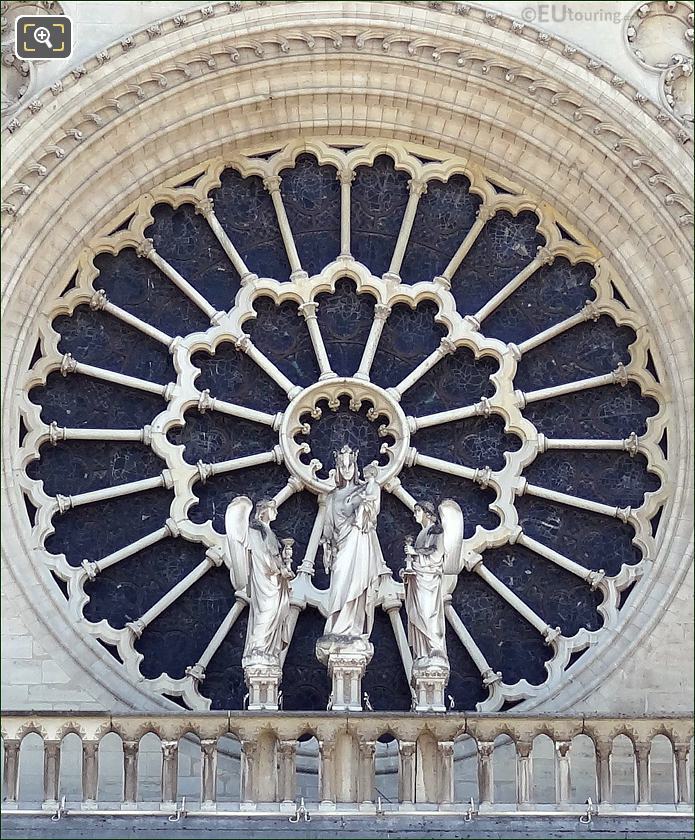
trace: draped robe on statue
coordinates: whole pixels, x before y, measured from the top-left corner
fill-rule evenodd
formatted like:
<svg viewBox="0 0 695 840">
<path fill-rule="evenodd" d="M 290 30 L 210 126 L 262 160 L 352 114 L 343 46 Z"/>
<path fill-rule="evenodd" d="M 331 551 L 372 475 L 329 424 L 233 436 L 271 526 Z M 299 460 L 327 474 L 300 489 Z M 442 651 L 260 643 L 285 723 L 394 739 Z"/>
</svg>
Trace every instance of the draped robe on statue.
<svg viewBox="0 0 695 840">
<path fill-rule="evenodd" d="M 362 636 L 369 637 L 372 629 L 379 577 L 388 573 L 381 550 L 376 531 L 376 520 L 379 510 L 378 497 L 370 497 L 360 493 L 360 486 L 350 481 L 346 486 L 334 488 L 327 496 L 323 538 L 330 547 L 332 560 L 330 589 L 328 599 L 328 616 L 324 631 L 326 635 Z"/>
<path fill-rule="evenodd" d="M 250 605 L 250 611 L 244 657 L 262 654 L 277 657 L 290 641 L 287 623 L 290 607 L 290 589 L 288 579 L 282 575 L 283 562 L 281 556 L 281 548 L 275 535 L 267 524 L 256 522 L 248 528 L 248 541 L 250 556 L 248 588 Z"/>
<path fill-rule="evenodd" d="M 446 658 L 446 626 L 442 590 L 444 556 L 441 545 L 441 527 L 429 525 L 418 534 L 413 547 L 416 553 L 412 558 L 412 574 L 407 576 L 406 597 L 405 603 L 408 620 L 408 641 L 412 648 L 414 660 L 424 657 L 438 656 Z"/>
</svg>

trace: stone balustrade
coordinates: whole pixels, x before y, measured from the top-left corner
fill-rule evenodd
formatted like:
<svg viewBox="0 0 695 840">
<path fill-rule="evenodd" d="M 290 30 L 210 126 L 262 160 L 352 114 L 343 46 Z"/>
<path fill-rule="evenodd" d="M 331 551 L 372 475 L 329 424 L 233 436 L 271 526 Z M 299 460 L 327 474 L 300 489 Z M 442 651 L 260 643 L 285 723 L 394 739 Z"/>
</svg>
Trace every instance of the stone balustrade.
<svg viewBox="0 0 695 840">
<path fill-rule="evenodd" d="M 206 713 L 130 714 L 6 712 L 3 716 L 3 810 L 56 809 L 65 792 L 67 774 L 61 766 L 67 738 L 78 745 L 79 793 L 68 797 L 68 810 L 174 810 L 184 794 L 189 812 L 293 811 L 301 795 L 316 811 L 406 810 L 500 812 L 520 811 L 585 812 L 587 798 L 604 814 L 638 811 L 692 812 L 689 765 L 694 723 L 687 717 L 611 717 L 496 714 L 328 713 Z M 27 797 L 21 791 L 26 738 L 34 743 L 33 758 L 43 750 L 42 796 Z M 145 738 L 159 742 L 156 796 L 140 797 L 145 761 L 141 746 Z M 238 790 L 220 800 L 220 760 L 231 760 L 239 762 Z M 101 791 L 106 758 L 117 777 L 118 794 L 105 807 Z M 186 772 L 186 790 L 181 789 L 183 755 L 197 757 Z M 315 761 L 314 794 L 302 782 Z M 107 736 L 121 746 L 106 755 L 102 744 Z M 235 753 L 222 745 L 231 741 L 239 746 Z"/>
</svg>

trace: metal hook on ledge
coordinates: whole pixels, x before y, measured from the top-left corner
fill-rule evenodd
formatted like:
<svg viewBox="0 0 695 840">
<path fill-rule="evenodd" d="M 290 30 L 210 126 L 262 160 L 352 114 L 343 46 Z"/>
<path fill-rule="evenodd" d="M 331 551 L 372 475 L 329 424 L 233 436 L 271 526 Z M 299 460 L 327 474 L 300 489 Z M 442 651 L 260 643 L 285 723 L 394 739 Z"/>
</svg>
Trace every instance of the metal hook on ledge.
<svg viewBox="0 0 695 840">
<path fill-rule="evenodd" d="M 463 822 L 471 822 L 474 816 L 477 815 L 477 812 L 473 798 L 471 796 L 467 809 L 466 813 L 463 818 Z"/>
<path fill-rule="evenodd" d="M 295 803 L 295 814 L 289 817 L 289 823 L 298 823 L 302 818 L 304 822 L 311 822 L 311 817 L 308 810 L 305 806 L 304 798 L 301 796 L 299 804 Z"/>
<path fill-rule="evenodd" d="M 376 812 L 375 810 L 376 816 L 383 816 L 385 813 L 385 811 L 382 804 L 382 800 L 381 796 L 377 796 Z"/>
<path fill-rule="evenodd" d="M 186 800 L 185 795 L 182 799 L 180 808 L 177 804 L 175 813 L 170 815 L 168 818 L 168 822 L 175 822 L 182 821 L 188 814 L 186 807 Z"/>
<path fill-rule="evenodd" d="M 589 797 L 586 801 L 587 808 L 585 813 L 579 817 L 579 823 L 586 825 L 591 824 L 593 816 L 598 815 L 598 809 L 593 803 L 591 798 Z"/>
<path fill-rule="evenodd" d="M 63 816 L 67 816 L 68 812 L 65 806 L 66 804 L 66 798 L 67 797 L 63 796 L 56 810 L 51 817 L 51 821 L 59 821 Z"/>
</svg>

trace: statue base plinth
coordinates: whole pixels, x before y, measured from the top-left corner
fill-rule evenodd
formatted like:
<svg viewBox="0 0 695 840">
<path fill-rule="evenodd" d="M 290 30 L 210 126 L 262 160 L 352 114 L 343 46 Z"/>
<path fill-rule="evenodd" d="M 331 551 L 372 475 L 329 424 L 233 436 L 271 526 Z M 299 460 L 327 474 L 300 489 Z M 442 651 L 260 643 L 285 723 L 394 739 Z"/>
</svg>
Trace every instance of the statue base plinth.
<svg viewBox="0 0 695 840">
<path fill-rule="evenodd" d="M 444 693 L 449 679 L 450 671 L 448 661 L 442 657 L 432 656 L 434 657 L 421 657 L 413 663 L 411 684 L 414 690 L 414 696 L 413 711 L 424 712 L 442 712 L 447 710 L 444 700 Z"/>
<path fill-rule="evenodd" d="M 244 657 L 242 662 L 244 673 L 245 681 L 249 690 L 248 710 L 254 711 L 271 710 L 277 711 L 279 688 L 282 676 L 282 672 L 278 659 L 266 656 Z"/>
<path fill-rule="evenodd" d="M 328 707 L 335 711 L 363 711 L 361 681 L 367 666 L 371 660 L 374 652 L 373 646 L 366 638 L 332 635 L 325 635 L 318 639 L 316 645 L 316 656 L 322 664 L 327 665 L 332 684 L 331 700 Z"/>
</svg>

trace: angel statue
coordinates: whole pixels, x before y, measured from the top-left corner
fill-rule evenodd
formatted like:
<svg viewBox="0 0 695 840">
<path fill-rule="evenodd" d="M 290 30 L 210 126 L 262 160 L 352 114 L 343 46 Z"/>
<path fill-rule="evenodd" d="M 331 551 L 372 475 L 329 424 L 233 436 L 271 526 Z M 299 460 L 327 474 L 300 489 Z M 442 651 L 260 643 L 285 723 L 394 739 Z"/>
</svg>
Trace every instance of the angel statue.
<svg viewBox="0 0 695 840">
<path fill-rule="evenodd" d="M 368 640 L 372 629 L 380 577 L 391 574 L 383 558 L 376 531 L 376 523 L 380 508 L 381 490 L 377 480 L 378 466 L 374 461 L 364 469 L 364 479 L 360 478 L 357 462 L 358 453 L 345 444 L 340 451 L 335 452 L 335 488 L 327 494 L 323 530 L 321 540 L 326 572 L 331 575 L 327 606 L 327 619 L 324 632 L 326 636 Z"/>
<path fill-rule="evenodd" d="M 295 576 L 291 567 L 291 540 L 284 540 L 282 547 L 269 524 L 277 518 L 277 505 L 273 499 L 258 501 L 251 517 L 253 503 L 247 496 L 238 496 L 228 505 L 225 516 L 225 527 L 231 565 L 230 569 L 233 585 L 238 590 L 245 590 L 249 604 L 249 617 L 242 666 L 264 662 L 279 666 L 281 653 L 288 645 L 290 640 L 287 621 L 290 610 L 290 582 Z"/>
<path fill-rule="evenodd" d="M 405 604 L 408 622 L 408 640 L 413 652 L 414 665 L 421 667 L 436 664 L 448 666 L 446 646 L 446 626 L 443 591 L 443 575 L 460 573 L 460 560 L 463 537 L 463 516 L 459 506 L 454 500 L 444 500 L 437 511 L 431 502 L 424 501 L 416 504 L 413 510 L 415 521 L 422 527 L 416 539 L 408 538 L 405 545 L 406 565 L 400 573 L 406 588 Z"/>
</svg>

